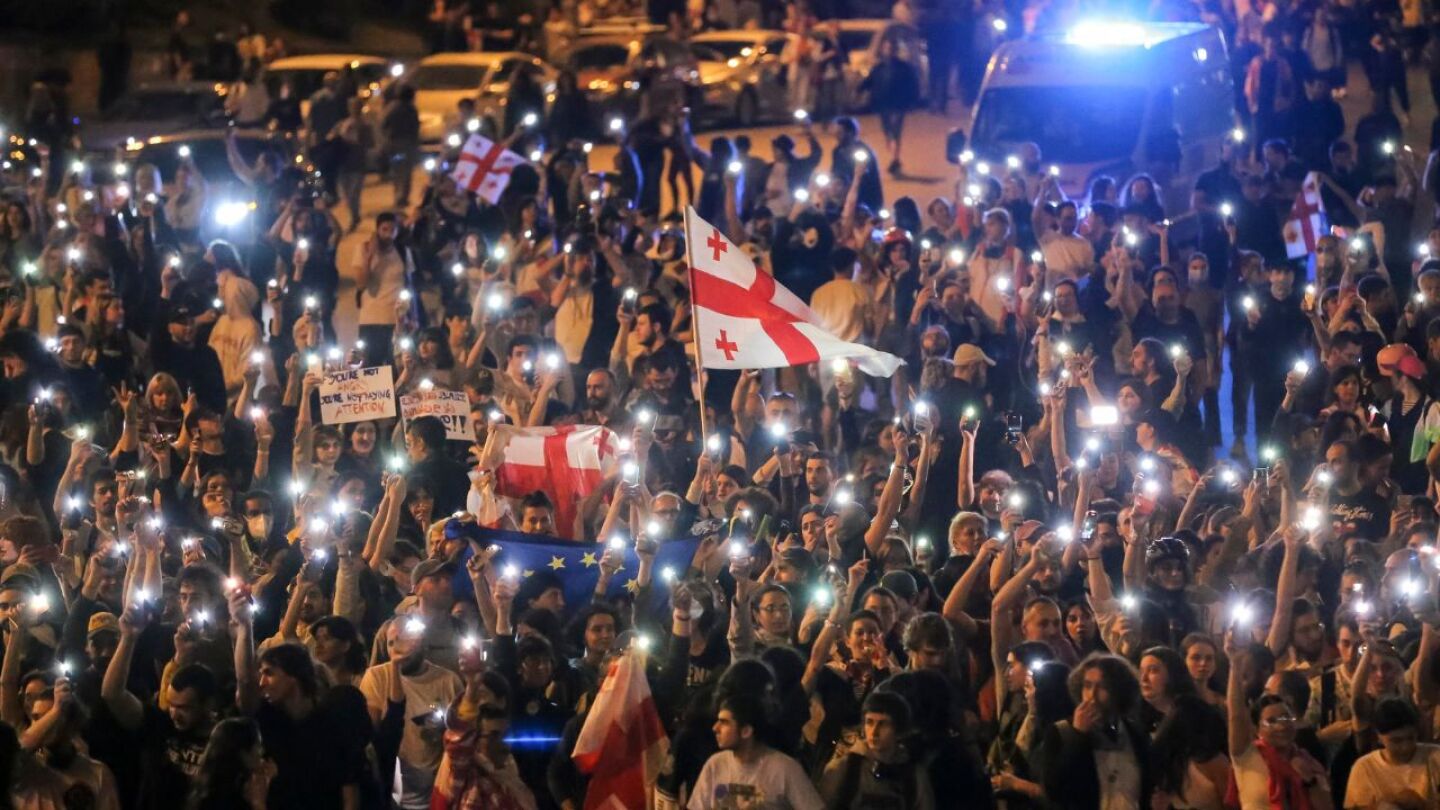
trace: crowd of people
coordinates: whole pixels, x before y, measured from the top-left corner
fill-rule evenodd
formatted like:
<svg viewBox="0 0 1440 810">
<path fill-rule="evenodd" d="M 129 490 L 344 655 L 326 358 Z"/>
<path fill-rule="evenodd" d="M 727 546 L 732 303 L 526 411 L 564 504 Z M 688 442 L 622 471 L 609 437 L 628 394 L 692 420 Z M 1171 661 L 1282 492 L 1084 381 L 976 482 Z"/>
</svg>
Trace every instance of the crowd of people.
<svg viewBox="0 0 1440 810">
<path fill-rule="evenodd" d="M 454 147 L 426 162 L 417 206 L 405 185 L 342 269 L 340 224 L 321 137 L 300 158 L 230 149 L 231 170 L 253 191 L 252 238 L 218 238 L 183 156 L 173 178 L 149 164 L 71 160 L 12 131 L 0 236 L 0 801 L 22 808 L 582 808 L 591 784 L 570 755 L 614 660 L 639 656 L 669 743 L 665 766 L 649 790 L 657 807 L 716 808 L 1431 808 L 1440 803 L 1437 491 L 1440 460 L 1440 229 L 1416 224 L 1433 206 L 1432 166 L 1419 166 L 1389 106 L 1395 83 L 1371 75 L 1375 111 L 1323 140 L 1275 92 L 1293 70 L 1314 105 L 1334 104 L 1351 50 L 1314 62 L 1326 13 L 1263 6 L 1262 51 L 1232 53 L 1249 114 L 1179 212 L 1149 175 L 1095 178 L 1082 198 L 1066 197 L 1034 143 L 984 167 L 953 137 L 954 196 L 887 197 L 881 164 L 854 118 L 799 124 L 758 157 L 744 135 L 687 149 L 701 174 L 694 210 L 812 310 L 829 333 L 906 359 L 893 378 L 870 377 L 848 362 L 738 371 L 696 369 L 686 233 L 659 186 L 675 122 L 658 114 L 627 123 L 614 168 L 591 167 L 591 145 L 520 114 L 497 137 L 523 157 L 494 206 L 456 186 Z M 503 498 L 485 446 L 499 425 L 608 427 L 621 461 L 575 504 L 543 491 Z M 396 393 L 463 391 L 474 441 L 454 441 L 436 416 L 325 424 L 318 392 L 328 373 L 390 365 Z M 495 530 L 588 548 L 599 578 L 577 605 L 563 564 L 518 573 L 499 563 Z M 1309 171 L 1334 225 L 1301 260 L 1286 257 L 1285 220 Z M 354 279 L 356 341 L 338 339 L 342 277 Z M 350 99 L 335 76 L 307 116 L 340 115 Z M 697 541 L 686 570 L 655 570 L 664 544 Z M 1408 16 L 1378 35 L 1413 45 Z M 633 587 L 612 593 L 631 554 Z"/>
</svg>

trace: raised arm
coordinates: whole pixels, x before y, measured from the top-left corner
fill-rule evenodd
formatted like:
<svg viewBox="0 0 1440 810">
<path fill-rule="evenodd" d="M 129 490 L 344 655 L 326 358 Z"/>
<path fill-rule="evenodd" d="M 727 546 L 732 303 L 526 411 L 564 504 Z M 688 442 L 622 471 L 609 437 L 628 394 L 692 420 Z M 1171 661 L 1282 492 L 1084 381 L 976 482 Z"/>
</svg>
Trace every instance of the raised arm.
<svg viewBox="0 0 1440 810">
<path fill-rule="evenodd" d="M 101 689 L 101 696 L 110 712 L 120 726 L 128 730 L 138 729 L 143 721 L 143 706 L 139 699 L 126 688 L 137 643 L 140 635 L 149 623 L 148 609 L 144 606 L 136 604 L 126 609 L 120 618 L 121 634 L 116 650 L 104 673 Z"/>
<path fill-rule="evenodd" d="M 957 493 L 957 507 L 962 510 L 975 501 L 973 474 L 976 426 L 973 422 L 962 421 L 960 430 L 961 438 L 961 447 L 959 457 L 959 469 Z"/>
<path fill-rule="evenodd" d="M 1251 719 L 1244 691 L 1242 668 L 1237 660 L 1239 651 L 1234 639 L 1234 629 L 1225 632 L 1224 651 L 1230 663 L 1226 697 L 1228 725 L 1228 744 L 1231 762 L 1236 762 L 1249 751 L 1255 737 L 1255 732 Z"/>
<path fill-rule="evenodd" d="M 843 630 L 842 622 L 850 606 L 856 597 L 868 569 L 869 562 L 863 558 L 850 567 L 847 585 L 843 594 L 836 594 L 826 621 L 812 648 L 802 680 L 802 685 L 807 694 L 812 693 L 820 672 L 829 661 L 835 644 L 841 637 Z"/>
<path fill-rule="evenodd" d="M 865 545 L 874 556 L 881 557 L 885 538 L 899 510 L 902 496 L 904 474 L 906 466 L 906 442 L 904 433 L 896 428 L 894 441 L 895 447 L 895 458 L 877 505 L 876 514 L 864 536 Z"/>
<path fill-rule="evenodd" d="M 226 157 L 233 174 L 246 185 L 253 188 L 257 182 L 257 176 L 255 171 L 245 160 L 237 148 L 235 135 L 231 132 L 225 136 Z"/>
<path fill-rule="evenodd" d="M 930 468 L 938 455 L 940 448 L 940 440 L 935 432 L 931 430 L 921 434 L 920 452 L 916 460 L 912 486 L 908 494 L 904 511 L 900 518 L 901 524 L 908 530 L 912 531 L 919 525 Z"/>
<path fill-rule="evenodd" d="M 1303 536 L 1299 529 L 1287 523 L 1281 534 L 1284 547 L 1284 555 L 1277 585 L 1275 609 L 1266 644 L 1275 656 L 1281 656 L 1290 643 L 1290 636 L 1296 590 L 1296 579 Z"/>
<path fill-rule="evenodd" d="M 259 708 L 260 698 L 254 648 L 252 611 L 249 600 L 242 590 L 237 589 L 229 595 L 230 627 L 234 642 L 234 659 L 236 683 L 236 703 L 241 713 L 252 714 Z"/>
<path fill-rule="evenodd" d="M 1001 541 L 992 538 L 985 541 L 978 550 L 975 558 L 951 590 L 942 607 L 942 615 L 956 625 L 967 640 L 977 638 L 979 630 L 978 623 L 965 609 L 977 584 L 987 571 L 993 558 L 1000 553 L 1004 545 Z"/>
</svg>

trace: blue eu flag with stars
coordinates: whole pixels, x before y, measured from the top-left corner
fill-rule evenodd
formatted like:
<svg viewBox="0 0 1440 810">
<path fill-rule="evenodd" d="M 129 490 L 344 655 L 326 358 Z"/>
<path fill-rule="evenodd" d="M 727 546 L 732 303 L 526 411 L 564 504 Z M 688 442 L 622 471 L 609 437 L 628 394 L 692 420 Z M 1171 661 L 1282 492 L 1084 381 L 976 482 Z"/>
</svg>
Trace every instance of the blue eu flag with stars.
<svg viewBox="0 0 1440 810">
<path fill-rule="evenodd" d="M 524 593 L 543 579 L 558 583 L 562 587 L 566 605 L 573 608 L 589 603 L 600 575 L 600 561 L 608 549 L 605 543 L 576 542 L 548 536 L 488 529 L 470 524 L 467 534 L 480 549 L 499 544 L 500 550 L 492 561 L 502 572 L 512 566 L 520 578 L 520 590 Z M 663 617 L 668 616 L 670 594 L 667 579 L 684 577 L 701 540 L 699 536 L 665 540 L 660 543 L 655 557 L 650 605 L 639 605 L 642 611 Z M 611 580 L 606 596 L 611 599 L 632 598 L 639 592 L 638 574 L 639 558 L 632 543 L 627 542 L 623 550 L 623 562 Z M 462 558 L 468 558 L 472 552 L 468 547 Z M 463 570 L 457 573 L 457 578 L 467 576 Z"/>
</svg>

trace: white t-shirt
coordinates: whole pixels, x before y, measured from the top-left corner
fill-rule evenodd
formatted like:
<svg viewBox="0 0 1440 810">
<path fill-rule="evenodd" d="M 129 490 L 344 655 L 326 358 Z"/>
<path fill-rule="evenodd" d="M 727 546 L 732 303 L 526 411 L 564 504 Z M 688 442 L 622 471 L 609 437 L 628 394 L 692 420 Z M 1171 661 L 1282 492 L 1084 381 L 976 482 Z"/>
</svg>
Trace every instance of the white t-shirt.
<svg viewBox="0 0 1440 810">
<path fill-rule="evenodd" d="M 1048 273 L 1047 278 L 1049 290 L 1053 292 L 1054 284 L 1063 279 L 1076 280 L 1089 272 L 1094 263 L 1094 247 L 1089 241 L 1077 235 L 1066 236 L 1055 231 L 1040 236 L 1039 242 Z"/>
<path fill-rule="evenodd" d="M 369 274 L 369 283 L 361 291 L 358 324 L 363 325 L 394 325 L 396 321 L 395 307 L 406 280 L 406 262 L 399 250 L 393 248 L 375 255 Z M 362 265 L 367 260 L 363 249 L 357 257 L 357 265 Z"/>
<path fill-rule="evenodd" d="M 827 331 L 844 341 L 855 343 L 863 334 L 867 309 L 871 302 L 871 297 L 862 286 L 850 279 L 834 279 L 818 288 L 812 295 L 810 307 L 819 316 L 822 325 Z"/>
<path fill-rule="evenodd" d="M 594 292 L 589 288 L 581 288 L 573 283 L 570 290 L 556 311 L 554 319 L 554 339 L 563 351 L 568 363 L 579 363 L 594 322 Z"/>
<path fill-rule="evenodd" d="M 998 324 L 1002 323 L 1015 293 L 1017 281 L 1016 272 L 1019 262 L 1019 251 L 1009 246 L 999 258 L 989 258 L 978 250 L 969 260 L 968 266 L 971 282 L 971 297 L 989 319 Z M 1007 278 L 1009 287 L 1003 292 L 995 280 L 1001 277 Z"/>
<path fill-rule="evenodd" d="M 444 724 L 433 716 L 436 710 L 447 708 L 464 687 L 459 675 L 424 661 L 416 676 L 401 676 L 401 683 L 406 702 L 404 729 L 398 756 L 402 788 L 401 807 L 427 809 L 435 776 L 442 759 Z M 360 688 L 369 706 L 383 714 L 387 711 L 392 678 L 399 674 L 394 666 L 369 667 L 362 678 Z"/>
<path fill-rule="evenodd" d="M 1393 805 L 1399 808 L 1431 808 L 1440 806 L 1440 745 L 1421 743 L 1410 763 L 1392 764 L 1385 759 L 1383 750 L 1377 750 L 1363 756 L 1354 764 L 1349 779 L 1344 802 L 1344 808 L 1368 808 L 1378 805 Z"/>
<path fill-rule="evenodd" d="M 765 750 L 753 765 L 745 765 L 730 751 L 722 751 L 710 757 L 703 768 L 687 805 L 688 810 L 823 810 L 824 804 L 810 779 L 796 760 L 777 751 Z"/>
</svg>

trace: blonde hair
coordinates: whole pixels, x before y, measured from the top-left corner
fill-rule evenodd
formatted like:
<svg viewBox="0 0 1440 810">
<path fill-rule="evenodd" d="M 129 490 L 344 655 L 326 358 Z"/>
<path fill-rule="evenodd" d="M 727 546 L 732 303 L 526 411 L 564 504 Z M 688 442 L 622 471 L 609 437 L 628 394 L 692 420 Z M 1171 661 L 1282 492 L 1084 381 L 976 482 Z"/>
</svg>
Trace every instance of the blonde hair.
<svg viewBox="0 0 1440 810">
<path fill-rule="evenodd" d="M 164 372 L 157 372 L 150 378 L 145 391 L 145 403 L 150 406 L 152 395 L 157 392 L 157 388 L 168 389 L 176 403 L 175 408 L 179 409 L 183 400 L 182 395 L 178 381 L 171 374 Z"/>
</svg>

